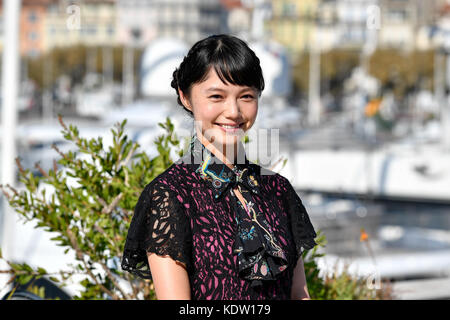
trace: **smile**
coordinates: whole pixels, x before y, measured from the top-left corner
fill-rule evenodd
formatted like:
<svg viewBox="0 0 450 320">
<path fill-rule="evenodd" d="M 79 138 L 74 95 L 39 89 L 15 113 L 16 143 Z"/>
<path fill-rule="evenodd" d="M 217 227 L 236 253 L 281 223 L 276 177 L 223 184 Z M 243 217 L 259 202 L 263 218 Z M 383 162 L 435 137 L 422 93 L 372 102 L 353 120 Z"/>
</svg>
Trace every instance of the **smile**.
<svg viewBox="0 0 450 320">
<path fill-rule="evenodd" d="M 239 125 L 233 125 L 217 124 L 223 131 L 231 133 L 235 133 L 236 132 L 242 127 L 243 123 Z"/>
</svg>

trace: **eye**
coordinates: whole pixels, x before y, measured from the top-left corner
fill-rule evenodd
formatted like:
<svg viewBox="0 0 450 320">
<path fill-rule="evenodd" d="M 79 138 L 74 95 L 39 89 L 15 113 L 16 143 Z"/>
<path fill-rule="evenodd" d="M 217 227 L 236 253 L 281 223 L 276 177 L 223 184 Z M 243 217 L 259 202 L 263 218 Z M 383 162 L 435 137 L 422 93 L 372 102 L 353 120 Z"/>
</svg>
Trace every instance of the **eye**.
<svg viewBox="0 0 450 320">
<path fill-rule="evenodd" d="M 241 97 L 245 100 L 253 100 L 254 98 L 255 97 L 251 94 L 246 94 Z"/>
<path fill-rule="evenodd" d="M 210 99 L 217 100 L 222 98 L 222 96 L 217 94 L 209 96 Z"/>
</svg>

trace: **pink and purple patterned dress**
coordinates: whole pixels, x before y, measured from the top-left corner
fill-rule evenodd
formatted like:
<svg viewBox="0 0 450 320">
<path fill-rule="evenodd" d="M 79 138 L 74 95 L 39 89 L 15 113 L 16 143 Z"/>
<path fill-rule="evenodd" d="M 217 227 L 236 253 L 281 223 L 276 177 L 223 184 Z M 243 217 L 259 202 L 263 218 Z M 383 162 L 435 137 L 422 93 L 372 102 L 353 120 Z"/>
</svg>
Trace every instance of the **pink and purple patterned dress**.
<svg viewBox="0 0 450 320">
<path fill-rule="evenodd" d="M 184 265 L 188 273 L 191 287 L 191 299 L 196 300 L 239 300 L 290 299 L 293 271 L 302 252 L 314 248 L 316 234 L 305 208 L 288 179 L 249 161 L 243 151 L 237 154 L 244 158 L 231 169 L 217 158 L 194 135 L 187 153 L 146 186 L 139 199 L 129 228 L 122 261 L 122 269 L 146 279 L 152 279 L 147 257 L 148 252 L 170 257 Z M 235 189 L 239 190 L 245 200 L 243 204 L 234 193 Z"/>
</svg>

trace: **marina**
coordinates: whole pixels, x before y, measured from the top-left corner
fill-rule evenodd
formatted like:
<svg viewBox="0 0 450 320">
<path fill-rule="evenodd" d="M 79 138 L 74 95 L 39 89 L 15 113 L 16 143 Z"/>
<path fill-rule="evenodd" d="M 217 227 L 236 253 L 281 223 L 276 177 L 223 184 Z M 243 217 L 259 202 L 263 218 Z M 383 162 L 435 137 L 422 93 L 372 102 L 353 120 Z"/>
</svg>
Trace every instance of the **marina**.
<svg viewBox="0 0 450 320">
<path fill-rule="evenodd" d="M 300 197 L 316 230 L 320 230 L 326 239 L 326 245 L 317 249 L 323 256 L 316 259 L 322 276 L 348 271 L 352 276 L 365 280 L 368 288 L 376 288 L 382 280 L 392 283 L 394 299 L 407 300 L 450 299 L 450 94 L 450 58 L 449 39 L 450 3 L 440 6 L 439 15 L 422 18 L 430 24 L 411 28 L 418 38 L 413 44 L 432 51 L 433 65 L 427 79 L 417 76 L 416 83 L 403 84 L 399 76 L 401 67 L 389 69 L 381 57 L 399 52 L 400 59 L 407 59 L 409 51 L 402 51 L 404 44 L 395 37 L 410 39 L 397 22 L 428 13 L 420 1 L 408 6 L 415 14 L 387 1 L 342 0 L 338 1 L 307 1 L 311 6 L 298 5 L 298 17 L 294 1 L 272 6 L 270 1 L 243 1 L 238 8 L 226 1 L 220 1 L 230 12 L 225 15 L 199 2 L 188 6 L 189 11 L 198 5 L 200 12 L 213 14 L 212 19 L 195 18 L 199 23 L 225 21 L 229 25 L 226 30 L 243 36 L 259 58 L 266 86 L 259 101 L 257 120 L 249 133 L 250 141 L 245 146 L 249 159 L 288 178 Z M 12 183 L 19 191 L 25 187 L 18 182 L 14 158 L 18 155 L 23 166 L 36 175 L 42 175 L 35 162 L 45 170 L 51 169 L 59 157 L 52 144 L 64 152 L 77 150 L 62 137 L 57 115 L 62 114 L 65 123 L 77 126 L 81 136 L 91 138 L 102 136 L 105 150 L 112 145 L 111 127 L 127 118 L 126 133 L 151 158 L 159 154 L 154 139 L 166 132 L 158 125 L 170 118 L 182 143 L 191 136 L 193 121 L 176 102 L 177 97 L 170 85 L 175 67 L 181 62 L 192 42 L 206 29 L 217 34 L 220 30 L 207 25 L 191 32 L 192 22 L 181 24 L 178 17 L 172 23 L 159 22 L 158 27 L 181 26 L 181 38 L 167 31 L 160 34 L 147 26 L 141 30 L 132 23 L 122 33 L 129 34 L 121 53 L 121 83 L 114 80 L 113 48 L 104 45 L 100 68 L 96 68 L 95 54 L 86 49 L 83 66 L 76 70 L 77 83 L 72 85 L 68 73 L 50 80 L 56 59 L 39 69 L 44 75 L 42 91 L 36 93 L 26 71 L 22 74 L 19 68 L 17 44 L 19 31 L 15 28 L 5 28 L 2 109 L 2 122 L 0 126 L 2 168 L 0 172 L 1 183 Z M 4 196 L 0 195 L 0 237 L 2 250 L 14 263 L 25 263 L 55 273 L 77 263 L 75 250 L 57 246 L 52 239 L 55 235 L 38 228 L 34 220 L 25 224 L 9 207 Z M 291 22 L 305 18 L 299 30 L 315 30 L 304 39 L 296 33 L 296 40 L 282 41 L 276 28 L 280 16 L 282 21 Z M 134 21 L 141 11 L 160 16 L 160 7 L 136 8 L 118 0 L 119 18 L 126 12 Z M 15 1 L 2 1 L 9 5 L 4 25 L 18 26 L 20 9 L 12 5 Z M 369 25 L 378 21 L 373 15 L 385 6 L 392 23 L 381 29 Z M 66 290 L 70 297 L 85 289 L 79 282 L 85 278 L 76 276 Z M 369 63 L 378 54 L 384 75 Z M 263 23 L 270 20 L 274 29 L 269 38 Z M 0 291 L 8 280 L 5 275 L 0 275 Z M 426 65 L 430 60 L 417 58 L 417 65 Z M 399 97 L 395 86 L 406 87 Z M 170 150 L 171 160 L 179 158 L 174 150 Z M 46 196 L 51 197 L 54 189 L 48 188 Z M 92 25 L 85 34 L 94 34 Z M 58 21 L 57 25 L 65 25 L 65 20 Z M 347 54 L 350 59 L 338 60 Z M 139 56 L 132 50 L 141 49 Z M 108 31 L 115 32 L 108 23 Z"/>
</svg>

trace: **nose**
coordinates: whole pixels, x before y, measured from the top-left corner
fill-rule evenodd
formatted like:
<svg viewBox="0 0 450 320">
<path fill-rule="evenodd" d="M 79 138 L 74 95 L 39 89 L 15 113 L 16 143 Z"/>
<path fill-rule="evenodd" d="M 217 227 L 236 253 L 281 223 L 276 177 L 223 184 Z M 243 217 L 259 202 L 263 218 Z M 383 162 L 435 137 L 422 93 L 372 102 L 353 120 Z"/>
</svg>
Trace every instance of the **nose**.
<svg viewBox="0 0 450 320">
<path fill-rule="evenodd" d="M 235 119 L 240 117 L 241 110 L 238 102 L 237 99 L 233 98 L 230 98 L 226 105 L 226 116 L 229 118 Z"/>
</svg>

